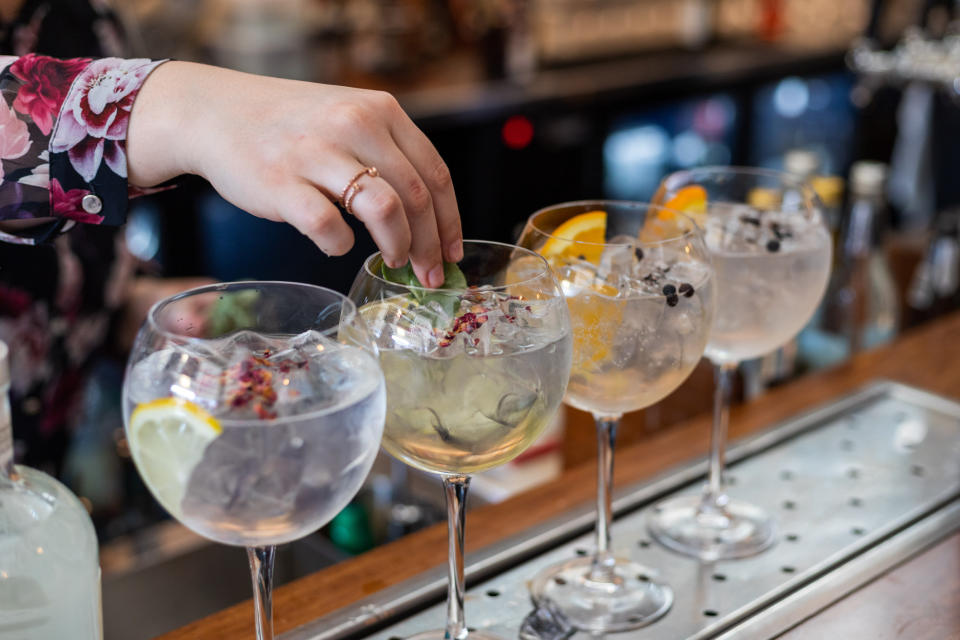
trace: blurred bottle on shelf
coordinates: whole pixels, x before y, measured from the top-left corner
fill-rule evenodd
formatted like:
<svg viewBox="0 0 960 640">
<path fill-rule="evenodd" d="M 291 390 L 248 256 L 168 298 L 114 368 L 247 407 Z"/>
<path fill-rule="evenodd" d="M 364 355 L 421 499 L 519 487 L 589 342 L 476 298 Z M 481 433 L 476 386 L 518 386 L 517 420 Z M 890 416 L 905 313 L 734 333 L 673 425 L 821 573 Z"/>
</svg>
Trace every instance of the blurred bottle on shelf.
<svg viewBox="0 0 960 640">
<path fill-rule="evenodd" d="M 533 29 L 530 2 L 522 0 L 510 3 L 509 8 L 507 26 L 507 35 L 505 43 L 505 60 L 504 64 L 506 77 L 514 81 L 522 83 L 531 81 L 535 74 L 537 66 L 537 52 Z"/>
<path fill-rule="evenodd" d="M 97 539 L 92 522 L 82 503 L 60 482 L 40 471 L 13 464 L 13 441 L 8 393 L 10 386 L 9 351 L 7 345 L 0 342 L 0 485 L 0 637 L 21 640 L 50 640 L 55 639 L 100 640 L 102 635 L 100 574 Z"/>
<path fill-rule="evenodd" d="M 914 325 L 934 318 L 947 312 L 960 308 L 960 209 L 951 209 L 939 212 L 934 221 L 934 231 L 922 258 L 915 270 L 907 292 L 907 309 L 910 324 Z"/>
<path fill-rule="evenodd" d="M 844 181 L 840 176 L 824 175 L 820 154 L 812 150 L 799 148 L 788 151 L 784 157 L 784 171 L 807 181 L 819 198 L 823 206 L 822 213 L 832 233 L 836 234 L 838 229 L 842 210 L 842 201 L 844 185 Z"/>
<path fill-rule="evenodd" d="M 808 180 L 813 176 L 819 173 L 821 167 L 820 156 L 814 151 L 809 149 L 795 148 L 786 152 L 784 156 L 784 171 L 802 179 Z"/>
<path fill-rule="evenodd" d="M 852 166 L 850 177 L 851 199 L 840 231 L 837 260 L 824 301 L 812 326 L 803 335 L 801 350 L 804 363 L 814 369 L 836 364 L 861 351 L 885 344 L 896 336 L 900 322 L 899 301 L 895 282 L 884 247 L 884 240 L 888 217 L 884 194 L 887 172 L 886 164 L 861 160 Z"/>
<path fill-rule="evenodd" d="M 715 4 L 714 0 L 685 0 L 683 4 L 683 17 L 681 23 L 681 40 L 686 47 L 692 49 L 701 49 L 707 46 L 714 36 L 714 22 Z"/>
<path fill-rule="evenodd" d="M 842 208 L 845 185 L 845 180 L 841 176 L 823 175 L 818 175 L 810 177 L 810 183 L 813 189 L 820 199 L 823 206 L 823 214 L 833 237 L 835 250 L 837 246 L 837 240 L 842 214 Z"/>
<path fill-rule="evenodd" d="M 310 59 L 308 53 L 309 35 L 306 0 L 276 0 L 266 3 L 255 0 L 230 0 L 222 5 L 214 20 L 209 20 L 209 44 L 213 63 L 251 73 L 303 80 L 311 79 Z"/>
</svg>

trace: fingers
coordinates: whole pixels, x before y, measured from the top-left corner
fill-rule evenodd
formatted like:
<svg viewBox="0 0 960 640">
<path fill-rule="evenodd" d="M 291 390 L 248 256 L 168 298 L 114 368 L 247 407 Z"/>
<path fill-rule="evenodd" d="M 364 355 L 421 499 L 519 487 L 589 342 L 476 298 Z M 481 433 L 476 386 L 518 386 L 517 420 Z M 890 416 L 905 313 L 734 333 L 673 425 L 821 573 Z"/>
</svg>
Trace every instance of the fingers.
<svg viewBox="0 0 960 640">
<path fill-rule="evenodd" d="M 354 240 L 353 232 L 343 219 L 338 209 L 313 185 L 303 182 L 296 182 L 275 192 L 277 212 L 279 217 L 293 226 L 309 238 L 327 255 L 343 255 L 353 246 Z"/>
<path fill-rule="evenodd" d="M 411 231 L 401 198 L 389 182 L 379 177 L 363 176 L 359 182 L 360 190 L 351 201 L 351 211 L 365 225 L 374 241 L 380 249 L 385 263 L 391 267 L 400 267 L 408 262 L 412 240 Z M 425 286 L 431 287 L 436 285 L 425 280 L 418 274 Z"/>
<path fill-rule="evenodd" d="M 394 119 L 391 128 L 391 134 L 397 146 L 421 178 L 429 191 L 436 220 L 436 225 L 444 259 L 453 262 L 463 259 L 462 234 L 458 207 L 451 177 L 447 166 L 425 134 L 400 110 L 400 117 Z"/>
<path fill-rule="evenodd" d="M 408 160 L 391 142 L 390 149 L 383 148 L 377 153 L 379 174 L 394 188 L 401 200 L 407 223 L 409 227 L 411 240 L 409 251 L 410 260 L 418 279 L 428 287 L 441 287 L 444 281 L 441 246 L 438 231 L 437 219 L 431 193 L 421 177 Z"/>
<path fill-rule="evenodd" d="M 327 155 L 322 163 L 311 163 L 306 170 L 307 178 L 333 201 L 337 201 L 351 182 L 354 186 L 353 195 L 349 196 L 351 213 L 364 223 L 381 252 L 385 263 L 391 267 L 400 267 L 407 263 L 410 255 L 411 241 L 411 231 L 402 199 L 390 183 L 379 176 L 374 177 L 364 172 L 365 167 L 359 161 L 344 154 L 333 153 Z M 422 280 L 426 286 L 435 286 Z"/>
<path fill-rule="evenodd" d="M 364 92 L 337 118 L 331 116 L 327 123 L 340 131 L 332 143 L 322 144 L 323 137 L 332 135 L 327 129 L 318 130 L 316 143 L 303 146 L 297 166 L 305 181 L 312 184 L 332 202 L 338 202 L 349 185 L 355 186 L 347 192 L 351 213 L 364 223 L 388 265 L 398 267 L 410 261 L 419 280 L 427 287 L 440 287 L 443 283 L 443 260 L 458 261 L 463 258 L 462 237 L 458 210 L 449 171 L 437 152 L 426 137 L 410 120 L 395 101 L 386 94 Z M 375 166 L 380 175 L 364 174 L 363 169 Z"/>
</svg>

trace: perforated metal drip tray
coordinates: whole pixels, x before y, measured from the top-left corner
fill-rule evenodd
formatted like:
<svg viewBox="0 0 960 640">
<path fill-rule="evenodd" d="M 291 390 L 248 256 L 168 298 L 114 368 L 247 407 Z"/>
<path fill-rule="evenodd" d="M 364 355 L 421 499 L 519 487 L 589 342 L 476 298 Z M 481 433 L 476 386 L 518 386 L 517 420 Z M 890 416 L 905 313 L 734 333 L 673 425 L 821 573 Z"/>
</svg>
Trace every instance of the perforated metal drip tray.
<svg viewBox="0 0 960 640">
<path fill-rule="evenodd" d="M 778 520 L 778 541 L 772 549 L 752 558 L 707 564 L 664 550 L 650 539 L 644 526 L 648 510 L 666 495 L 698 493 L 706 470 L 704 461 L 684 467 L 645 484 L 623 489 L 615 503 L 614 549 L 651 568 L 649 573 L 670 584 L 677 595 L 671 612 L 653 625 L 617 636 L 640 639 L 772 638 L 900 562 L 960 528 L 960 404 L 897 383 L 877 383 L 826 406 L 787 421 L 730 449 L 729 492 L 769 510 Z M 484 628 L 505 638 L 516 638 L 523 619 L 532 611 L 526 582 L 543 567 L 591 551 L 593 511 L 586 506 L 468 558 L 467 622 L 474 628 Z M 283 635 L 282 640 L 331 640 L 343 638 L 401 639 L 425 630 L 441 628 L 444 620 L 445 576 L 440 568 L 381 592 L 370 598 Z"/>
</svg>

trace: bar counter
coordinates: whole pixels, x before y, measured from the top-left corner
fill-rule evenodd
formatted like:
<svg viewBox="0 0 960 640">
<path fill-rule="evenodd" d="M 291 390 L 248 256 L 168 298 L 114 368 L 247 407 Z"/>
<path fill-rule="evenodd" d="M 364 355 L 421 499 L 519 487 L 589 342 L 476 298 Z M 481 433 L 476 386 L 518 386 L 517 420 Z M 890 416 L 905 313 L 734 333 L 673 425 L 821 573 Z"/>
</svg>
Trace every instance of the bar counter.
<svg viewBox="0 0 960 640">
<path fill-rule="evenodd" d="M 960 534 L 952 535 L 836 602 L 781 637 L 793 640 L 804 638 L 843 638 L 847 640 L 903 638 L 914 640 L 960 637 Z M 876 379 L 894 380 L 960 401 L 960 312 L 906 333 L 890 346 L 862 354 L 843 366 L 803 378 L 774 389 L 754 401 L 734 409 L 731 420 L 731 441 L 762 431 L 766 427 L 812 407 L 834 400 Z M 408 536 L 277 589 L 274 598 L 276 632 L 280 634 L 446 562 L 446 525 L 438 525 Z M 466 532 L 467 553 L 496 543 L 578 506 L 591 504 L 595 499 L 595 468 L 591 462 L 565 471 L 560 478 L 498 504 L 470 510 Z M 707 453 L 711 418 L 705 414 L 650 436 L 639 444 L 617 450 L 616 487 L 634 484 Z M 248 601 L 162 636 L 162 640 L 197 640 L 250 637 L 253 629 L 252 604 Z"/>
</svg>

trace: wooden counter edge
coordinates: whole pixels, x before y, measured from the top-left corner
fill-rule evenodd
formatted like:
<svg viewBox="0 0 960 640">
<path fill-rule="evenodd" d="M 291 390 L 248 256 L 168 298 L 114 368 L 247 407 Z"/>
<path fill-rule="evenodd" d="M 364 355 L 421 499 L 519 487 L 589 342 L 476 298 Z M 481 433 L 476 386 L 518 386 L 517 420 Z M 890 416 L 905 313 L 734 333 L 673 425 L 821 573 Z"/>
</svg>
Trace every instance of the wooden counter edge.
<svg viewBox="0 0 960 640">
<path fill-rule="evenodd" d="M 876 379 L 894 380 L 960 399 L 960 312 L 905 334 L 889 346 L 859 355 L 844 366 L 796 380 L 736 409 L 731 420 L 731 439 L 746 436 L 795 414 L 824 403 Z M 274 597 L 276 632 L 285 632 L 445 562 L 446 556 L 446 527 L 439 524 L 278 588 Z M 556 480 L 497 504 L 471 510 L 466 530 L 467 550 L 476 550 L 520 532 L 576 506 L 592 502 L 595 491 L 595 469 L 591 463 L 569 470 Z M 701 416 L 653 436 L 642 444 L 617 451 L 616 485 L 635 483 L 691 459 L 705 455 L 709 438 L 709 416 Z M 253 627 L 252 606 L 249 600 L 162 636 L 160 640 L 189 640 L 250 637 Z"/>
</svg>

